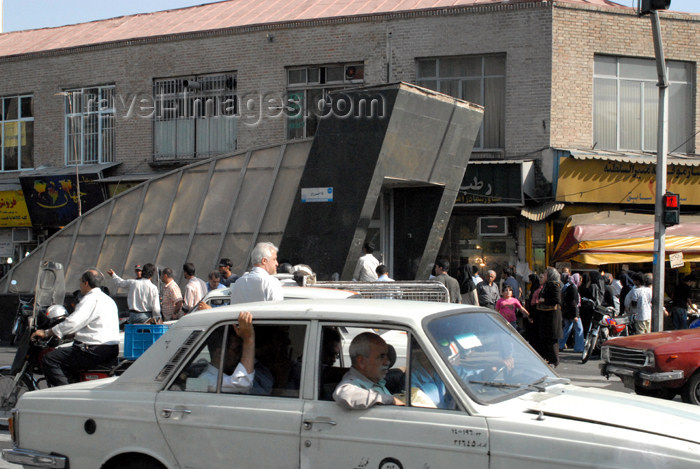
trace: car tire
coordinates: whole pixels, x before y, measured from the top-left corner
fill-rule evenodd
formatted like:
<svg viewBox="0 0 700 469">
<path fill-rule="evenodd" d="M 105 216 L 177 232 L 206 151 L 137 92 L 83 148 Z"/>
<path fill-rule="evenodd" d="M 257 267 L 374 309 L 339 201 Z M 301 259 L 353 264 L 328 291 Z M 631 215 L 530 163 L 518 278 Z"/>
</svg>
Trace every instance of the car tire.
<svg viewBox="0 0 700 469">
<path fill-rule="evenodd" d="M 637 385 L 635 385 L 635 393 L 639 395 L 653 397 L 662 399 L 671 400 L 676 396 L 677 392 L 673 390 L 667 389 L 647 389 Z"/>
<path fill-rule="evenodd" d="M 688 380 L 683 388 L 681 395 L 683 402 L 690 403 L 696 405 L 700 405 L 700 371 L 696 371 L 692 377 Z"/>
<path fill-rule="evenodd" d="M 156 461 L 145 456 L 133 455 L 126 455 L 119 458 L 106 467 L 110 469 L 164 469 L 163 465 Z"/>
</svg>

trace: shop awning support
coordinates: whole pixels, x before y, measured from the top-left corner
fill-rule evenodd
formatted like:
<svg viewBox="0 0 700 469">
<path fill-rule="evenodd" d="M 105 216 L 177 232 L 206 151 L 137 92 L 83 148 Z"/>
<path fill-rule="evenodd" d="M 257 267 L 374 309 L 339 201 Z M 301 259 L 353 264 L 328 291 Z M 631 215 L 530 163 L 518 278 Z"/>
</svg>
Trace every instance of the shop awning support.
<svg viewBox="0 0 700 469">
<path fill-rule="evenodd" d="M 659 93 L 656 180 L 654 245 L 652 302 L 652 331 L 656 332 L 663 330 L 664 287 L 665 265 L 665 226 L 663 222 L 663 207 L 662 198 L 666 191 L 667 170 L 666 165 L 668 124 L 667 110 L 668 104 L 668 82 L 658 12 L 654 10 L 650 12 L 657 68 Z"/>
</svg>

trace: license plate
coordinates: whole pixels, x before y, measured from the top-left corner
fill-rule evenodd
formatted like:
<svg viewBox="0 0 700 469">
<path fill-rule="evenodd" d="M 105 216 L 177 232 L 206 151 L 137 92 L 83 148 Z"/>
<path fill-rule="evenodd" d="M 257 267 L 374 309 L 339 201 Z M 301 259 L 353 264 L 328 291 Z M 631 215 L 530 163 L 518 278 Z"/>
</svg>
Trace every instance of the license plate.
<svg viewBox="0 0 700 469">
<path fill-rule="evenodd" d="M 622 380 L 624 387 L 632 389 L 634 389 L 635 385 L 635 382 L 634 377 L 630 376 L 624 376 L 623 375 Z"/>
</svg>

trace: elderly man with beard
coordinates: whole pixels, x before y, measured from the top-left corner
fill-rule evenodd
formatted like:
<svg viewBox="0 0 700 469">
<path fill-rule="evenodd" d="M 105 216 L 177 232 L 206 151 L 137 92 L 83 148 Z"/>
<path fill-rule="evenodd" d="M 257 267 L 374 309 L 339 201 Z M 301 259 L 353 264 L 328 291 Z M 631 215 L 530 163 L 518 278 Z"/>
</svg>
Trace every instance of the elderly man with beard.
<svg viewBox="0 0 700 469">
<path fill-rule="evenodd" d="M 349 371 L 345 374 L 333 393 L 333 399 L 340 405 L 348 409 L 366 409 L 377 404 L 392 405 L 405 405 L 402 401 L 393 396 L 386 387 L 384 379 L 389 367 L 388 345 L 379 335 L 369 332 L 365 332 L 355 337 L 351 343 L 349 351 L 352 365 Z"/>
</svg>

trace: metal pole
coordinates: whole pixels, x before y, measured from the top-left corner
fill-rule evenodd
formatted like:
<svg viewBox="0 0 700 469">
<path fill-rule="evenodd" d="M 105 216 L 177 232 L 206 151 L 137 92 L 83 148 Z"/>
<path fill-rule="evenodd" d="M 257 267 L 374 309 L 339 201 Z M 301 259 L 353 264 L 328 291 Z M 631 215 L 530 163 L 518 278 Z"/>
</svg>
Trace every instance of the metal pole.
<svg viewBox="0 0 700 469">
<path fill-rule="evenodd" d="M 659 19 L 657 11 L 650 12 L 656 60 L 659 92 L 657 150 L 656 181 L 654 245 L 652 303 L 652 332 L 663 331 L 664 284 L 665 278 L 665 226 L 663 222 L 663 196 L 666 191 L 667 169 L 666 164 L 668 124 L 668 82 Z"/>
<path fill-rule="evenodd" d="M 76 174 L 76 185 L 78 217 L 82 217 L 82 211 L 80 187 L 79 172 L 79 166 L 77 146 L 75 137 L 70 137 L 68 131 L 69 129 L 67 123 L 65 127 L 66 134 L 66 138 L 71 138 L 73 142 L 73 154 L 75 162 Z M 69 119 L 70 119 L 71 127 L 73 126 L 73 102 L 74 92 L 63 91 L 55 94 L 55 95 L 64 97 L 68 99 Z"/>
</svg>

